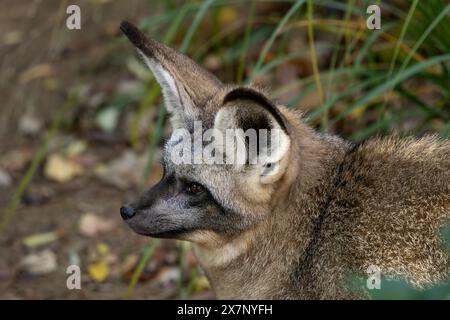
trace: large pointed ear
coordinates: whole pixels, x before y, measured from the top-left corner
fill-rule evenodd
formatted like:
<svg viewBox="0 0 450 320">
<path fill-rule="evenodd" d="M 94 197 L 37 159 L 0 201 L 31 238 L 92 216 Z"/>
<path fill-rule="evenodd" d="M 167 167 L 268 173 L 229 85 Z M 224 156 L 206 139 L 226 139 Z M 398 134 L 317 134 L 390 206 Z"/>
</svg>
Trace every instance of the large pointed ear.
<svg viewBox="0 0 450 320">
<path fill-rule="evenodd" d="M 238 167 L 252 173 L 253 177 L 258 177 L 260 182 L 265 184 L 274 182 L 280 178 L 285 172 L 289 158 L 290 144 L 290 124 L 277 107 L 262 93 L 252 88 L 236 88 L 228 93 L 223 99 L 223 106 L 217 113 L 214 120 L 214 128 L 223 131 L 234 129 L 234 138 L 230 140 L 230 135 L 225 134 L 224 149 L 226 153 L 233 153 L 237 155 L 232 157 L 239 160 L 245 152 L 245 158 Z"/>
<path fill-rule="evenodd" d="M 123 21 L 120 27 L 122 31 L 135 46 L 161 86 L 167 110 L 172 114 L 172 124 L 174 128 L 184 127 L 188 121 L 195 119 L 201 109 L 207 101 L 223 84 L 213 75 L 206 70 L 199 66 L 192 60 L 186 56 L 152 39 L 147 38 L 139 29 L 129 22 Z"/>
</svg>

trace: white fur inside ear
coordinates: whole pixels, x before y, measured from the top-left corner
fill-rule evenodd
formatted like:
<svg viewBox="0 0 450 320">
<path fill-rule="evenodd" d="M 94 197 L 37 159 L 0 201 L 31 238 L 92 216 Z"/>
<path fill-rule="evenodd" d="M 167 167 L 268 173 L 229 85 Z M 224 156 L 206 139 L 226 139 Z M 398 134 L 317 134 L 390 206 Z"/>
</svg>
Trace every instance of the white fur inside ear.
<svg viewBox="0 0 450 320">
<path fill-rule="evenodd" d="M 142 53 L 142 51 L 138 50 L 144 61 L 153 73 L 155 78 L 162 88 L 165 103 L 167 111 L 171 114 L 171 121 L 173 128 L 180 128 L 185 126 L 185 118 L 195 119 L 196 115 L 195 107 L 191 99 L 184 88 L 182 83 L 177 83 L 177 80 L 172 76 L 170 72 L 163 67 L 163 65 L 154 59 L 148 57 Z"/>
<path fill-rule="evenodd" d="M 236 115 L 235 108 L 226 107 L 222 107 L 217 113 L 214 120 L 214 128 L 221 130 L 223 130 L 231 128 L 236 128 Z"/>
<path fill-rule="evenodd" d="M 143 58 L 145 62 L 152 72 L 154 76 L 162 88 L 162 89 L 166 104 L 166 107 L 169 112 L 173 112 L 176 107 L 181 107 L 181 100 L 178 88 L 173 77 L 171 76 L 169 72 L 153 59 L 149 58 L 139 50 L 138 51 Z"/>
</svg>

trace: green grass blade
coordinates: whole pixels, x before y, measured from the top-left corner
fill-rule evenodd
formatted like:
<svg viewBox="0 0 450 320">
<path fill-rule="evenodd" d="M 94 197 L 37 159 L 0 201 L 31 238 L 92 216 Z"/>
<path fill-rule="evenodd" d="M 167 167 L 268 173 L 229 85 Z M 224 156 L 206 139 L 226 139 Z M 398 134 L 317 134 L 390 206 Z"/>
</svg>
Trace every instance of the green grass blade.
<svg viewBox="0 0 450 320">
<path fill-rule="evenodd" d="M 391 127 L 393 123 L 397 122 L 402 119 L 408 117 L 413 117 L 416 115 L 420 115 L 421 113 L 416 111 L 412 112 L 408 111 L 391 115 L 388 117 L 386 117 L 379 121 L 377 121 L 366 128 L 352 135 L 351 138 L 356 141 L 360 141 L 368 138 L 376 133 L 381 129 L 387 129 Z"/>
<path fill-rule="evenodd" d="M 307 96 L 313 92 L 315 88 L 314 84 L 310 84 L 305 87 L 304 87 L 300 93 L 291 99 L 287 102 L 287 106 L 290 108 L 294 108 Z"/>
<path fill-rule="evenodd" d="M 336 44 L 337 44 L 333 52 L 333 54 L 331 58 L 330 66 L 330 70 L 331 74 L 327 82 L 326 86 L 328 93 L 326 98 L 330 98 L 330 94 L 332 93 L 331 86 L 332 81 L 334 77 L 333 76 L 334 71 L 336 67 L 337 59 L 337 57 L 339 53 L 341 45 L 340 43 L 342 38 L 344 29 L 339 29 L 337 37 Z M 354 1 L 352 0 L 348 0 L 347 3 L 344 16 L 344 23 L 346 27 L 347 25 L 350 17 L 353 10 L 354 5 L 353 7 Z"/>
<path fill-rule="evenodd" d="M 443 19 L 450 13 L 450 4 L 448 4 L 445 8 L 433 21 L 424 32 L 421 36 L 415 43 L 413 47 L 409 53 L 402 64 L 400 69 L 396 77 L 400 76 L 403 71 L 408 65 L 413 56 L 421 45 L 434 29 L 441 21 Z"/>
<path fill-rule="evenodd" d="M 418 0 L 414 0 L 409 10 L 406 18 L 401 30 L 401 32 L 396 44 L 394 51 L 394 53 L 391 60 L 389 69 L 388 74 L 388 78 L 390 78 L 392 74 L 399 52 L 401 43 L 402 43 L 407 30 L 411 21 L 411 19 L 415 11 L 416 7 L 418 3 Z M 379 117 L 380 120 L 384 115 L 386 106 L 386 103 L 387 105 L 389 95 L 386 95 L 386 97 L 384 100 Z"/>
<path fill-rule="evenodd" d="M 14 193 L 11 201 L 5 210 L 0 220 L 0 239 L 2 238 L 4 231 L 11 221 L 20 203 L 23 194 L 30 183 L 37 170 L 45 158 L 50 142 L 56 135 L 63 121 L 64 117 L 68 111 L 76 102 L 75 94 L 70 94 L 68 98 L 55 117 L 53 118 L 51 126 L 33 158 L 31 163 L 24 176 L 21 180 L 18 187 Z"/>
<path fill-rule="evenodd" d="M 421 108 L 428 116 L 433 117 L 441 118 L 442 119 L 448 121 L 448 117 L 444 114 L 441 112 L 430 107 L 418 97 L 412 93 L 403 88 L 400 84 L 396 89 L 397 92 L 407 99 L 413 102 Z"/>
<path fill-rule="evenodd" d="M 142 257 L 140 260 L 138 265 L 133 274 L 130 282 L 128 288 L 126 296 L 129 299 L 133 297 L 134 291 L 135 288 L 138 282 L 141 275 L 144 270 L 147 263 L 152 256 L 158 245 L 159 245 L 160 241 L 159 239 L 154 239 L 145 249 Z"/>
<path fill-rule="evenodd" d="M 240 61 L 237 76 L 237 83 L 241 83 L 243 79 L 244 75 L 246 60 L 247 50 L 248 50 L 251 31 L 253 26 L 253 22 L 255 11 L 255 6 L 256 0 L 252 0 L 250 11 L 250 16 L 247 23 L 244 39 L 244 42 L 242 48 L 240 57 Z"/>
<path fill-rule="evenodd" d="M 378 75 L 370 77 L 366 81 L 360 82 L 356 84 L 351 86 L 346 90 L 337 95 L 333 96 L 332 98 L 327 100 L 321 107 L 315 110 L 308 115 L 306 119 L 307 122 L 311 122 L 315 120 L 329 109 L 340 100 L 345 98 L 350 97 L 359 91 L 365 88 L 370 87 L 379 82 L 383 80 L 386 77 L 383 73 L 382 75 Z"/>
<path fill-rule="evenodd" d="M 418 3 L 418 0 L 414 0 L 409 10 L 406 18 L 401 30 L 401 32 L 396 44 L 394 51 L 394 53 L 391 60 L 389 69 L 388 73 L 388 77 L 390 77 L 392 73 L 400 50 L 400 46 L 403 41 L 404 38 L 407 30 L 411 21 L 411 19 L 415 11 L 416 7 Z"/>
<path fill-rule="evenodd" d="M 192 40 L 193 36 L 195 32 L 198 28 L 203 18 L 209 7 L 213 4 L 215 0 L 206 0 L 202 5 L 199 10 L 193 21 L 191 26 L 186 34 L 186 35 L 180 48 L 180 52 L 185 52 L 188 48 Z"/>
<path fill-rule="evenodd" d="M 317 56 L 314 40 L 313 21 L 313 4 L 312 0 L 308 0 L 307 5 L 307 13 L 308 33 L 308 37 L 310 52 L 311 62 L 313 70 L 313 73 L 316 85 L 317 92 L 319 97 L 320 105 L 323 105 L 324 97 L 322 85 L 320 77 L 320 72 L 318 67 Z M 327 111 L 323 113 L 322 124 L 322 128 L 327 128 L 328 124 L 328 113 Z"/>
<path fill-rule="evenodd" d="M 279 34 L 282 29 L 292 16 L 305 2 L 307 0 L 297 0 L 282 19 L 279 23 L 274 31 L 271 36 L 265 44 L 254 68 L 253 69 L 252 74 L 250 78 L 250 82 L 252 82 L 258 74 L 264 62 L 266 57 L 270 50 L 275 40 Z"/>
<path fill-rule="evenodd" d="M 309 48 L 306 48 L 301 50 L 290 53 L 285 55 L 281 55 L 277 58 L 266 64 L 261 68 L 258 74 L 261 75 L 268 73 L 280 65 L 288 61 L 305 56 L 312 53 Z M 330 47 L 330 45 L 324 44 L 319 47 L 319 48 L 324 50 Z"/>
<path fill-rule="evenodd" d="M 160 93 L 160 89 L 156 82 L 153 79 L 150 83 L 151 89 L 146 93 L 144 97 L 139 104 L 137 111 L 134 113 L 130 130 L 130 139 L 133 150 L 138 150 L 139 148 L 138 142 L 139 138 L 139 129 L 141 120 L 146 112 L 154 103 L 158 97 Z"/>
<path fill-rule="evenodd" d="M 442 137 L 446 139 L 450 137 L 450 121 L 442 131 L 441 134 Z"/>
<path fill-rule="evenodd" d="M 392 23 L 388 23 L 384 25 L 383 25 L 380 30 L 374 30 L 366 40 L 361 48 L 360 48 L 358 53 L 355 59 L 354 66 L 357 67 L 361 67 L 363 59 L 367 56 L 367 54 L 381 35 L 384 33 L 386 33 L 396 25 Z"/>
<path fill-rule="evenodd" d="M 159 109 L 157 121 L 155 129 L 150 135 L 150 142 L 147 160 L 146 165 L 144 171 L 144 180 L 141 189 L 144 189 L 149 178 L 154 160 L 156 148 L 162 136 L 163 131 L 164 127 L 164 123 L 166 112 L 165 108 L 162 104 Z"/>
<path fill-rule="evenodd" d="M 447 54 L 434 57 L 430 59 L 414 65 L 400 73 L 394 78 L 389 80 L 382 84 L 374 88 L 364 96 L 364 97 L 353 104 L 347 109 L 335 118 L 333 119 L 332 124 L 333 124 L 339 120 L 344 118 L 356 109 L 364 105 L 369 103 L 374 99 L 380 96 L 394 86 L 399 83 L 418 73 L 427 68 L 435 64 L 450 60 L 450 54 Z"/>
<path fill-rule="evenodd" d="M 179 299 L 187 299 L 189 294 L 189 288 L 184 288 L 184 284 L 185 272 L 187 268 L 187 254 L 189 250 L 190 246 L 189 242 L 185 241 L 180 241 L 179 244 L 179 255 L 180 253 L 179 268 L 180 276 L 178 286 L 178 295 Z"/>
</svg>

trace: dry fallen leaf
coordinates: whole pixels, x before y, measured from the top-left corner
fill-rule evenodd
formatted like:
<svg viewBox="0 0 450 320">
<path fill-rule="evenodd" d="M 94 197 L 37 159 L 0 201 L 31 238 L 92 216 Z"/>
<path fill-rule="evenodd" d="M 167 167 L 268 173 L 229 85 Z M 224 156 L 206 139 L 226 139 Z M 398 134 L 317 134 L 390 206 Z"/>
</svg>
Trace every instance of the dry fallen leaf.
<svg viewBox="0 0 450 320">
<path fill-rule="evenodd" d="M 96 5 L 102 5 L 107 3 L 111 1 L 112 0 L 91 0 L 92 3 Z"/>
<path fill-rule="evenodd" d="M 65 154 L 69 157 L 73 157 L 78 156 L 84 152 L 85 152 L 87 148 L 87 144 L 85 141 L 81 140 L 75 140 L 68 145 L 65 151 Z"/>
<path fill-rule="evenodd" d="M 222 60 L 220 56 L 219 55 L 211 54 L 207 56 L 204 61 L 203 64 L 208 70 L 214 70 L 212 71 L 219 70 L 222 66 Z"/>
<path fill-rule="evenodd" d="M 87 213 L 82 215 L 79 222 L 79 231 L 83 236 L 92 237 L 105 232 L 111 231 L 115 227 L 115 223 L 112 221 L 92 213 Z"/>
<path fill-rule="evenodd" d="M 19 76 L 19 83 L 24 84 L 36 79 L 47 77 L 54 74 L 54 70 L 52 65 L 50 64 L 40 64 L 33 66 L 22 72 Z"/>
<path fill-rule="evenodd" d="M 179 282 L 180 278 L 180 271 L 178 267 L 170 266 L 166 266 L 168 267 L 162 267 L 158 272 L 154 279 L 158 284 L 162 286 L 166 286 L 176 284 Z"/>
<path fill-rule="evenodd" d="M 98 283 L 102 282 L 106 280 L 109 274 L 109 267 L 107 263 L 107 262 L 102 259 L 96 262 L 89 265 L 88 268 L 88 272 L 91 279 Z"/>
<path fill-rule="evenodd" d="M 57 232 L 53 231 L 50 232 L 42 233 L 32 235 L 27 237 L 23 239 L 23 243 L 26 247 L 31 248 L 41 246 L 52 242 L 57 240 L 58 236 Z"/>
<path fill-rule="evenodd" d="M 202 292 L 210 289 L 210 285 L 208 280 L 206 276 L 200 276 L 195 279 L 193 290 L 196 292 Z"/>
<path fill-rule="evenodd" d="M 139 256 L 136 254 L 129 254 L 124 260 L 121 266 L 121 274 L 125 276 L 133 272 L 137 265 L 139 261 Z"/>
<path fill-rule="evenodd" d="M 10 186 L 12 182 L 12 179 L 10 175 L 4 170 L 0 168 L 0 188 L 6 188 Z"/>
<path fill-rule="evenodd" d="M 10 172 L 22 172 L 25 168 L 29 161 L 33 158 L 34 154 L 34 150 L 29 148 L 22 148 L 16 149 L 10 151 L 5 154 L 0 156 L 0 166 Z"/>
<path fill-rule="evenodd" d="M 350 113 L 350 117 L 352 117 L 354 119 L 358 119 L 362 118 L 363 115 L 367 108 L 367 105 L 363 105 L 355 109 Z"/>
<path fill-rule="evenodd" d="M 41 130 L 43 126 L 42 121 L 38 118 L 37 118 L 35 114 L 31 113 L 24 113 L 26 114 L 22 115 L 19 121 L 18 127 L 20 132 L 26 135 L 33 135 L 38 134 Z"/>
<path fill-rule="evenodd" d="M 99 165 L 96 169 L 96 175 L 104 181 L 120 189 L 125 190 L 138 185 L 142 182 L 142 173 L 145 167 L 145 157 L 136 155 L 134 152 L 126 151 L 119 157 L 111 161 L 106 165 Z"/>
<path fill-rule="evenodd" d="M 47 274 L 53 272 L 57 269 L 57 259 L 55 253 L 47 249 L 41 252 L 28 255 L 23 258 L 21 262 L 21 267 L 27 272 L 34 275 L 40 275 Z"/>
<path fill-rule="evenodd" d="M 234 22 L 239 18 L 239 13 L 234 7 L 230 6 L 223 6 L 219 11 L 218 16 L 218 20 L 221 27 L 221 28 L 225 28 L 227 27 Z"/>
<path fill-rule="evenodd" d="M 23 33 L 22 32 L 18 30 L 14 30 L 14 31 L 7 32 L 3 37 L 3 43 L 8 46 L 9 45 L 13 45 L 18 44 L 22 41 L 23 35 Z"/>
<path fill-rule="evenodd" d="M 50 77 L 44 80 L 44 87 L 49 91 L 56 91 L 59 87 L 60 89 L 61 84 L 60 82 L 57 78 L 53 77 Z"/>
<path fill-rule="evenodd" d="M 54 181 L 61 183 L 67 182 L 71 180 L 75 177 L 80 175 L 83 173 L 83 169 L 80 164 L 73 160 L 58 154 L 51 154 L 46 163 L 44 171 L 47 178 Z"/>
<path fill-rule="evenodd" d="M 104 243 L 100 243 L 98 244 L 97 245 L 97 252 L 101 255 L 106 255 L 108 254 L 110 250 L 108 245 Z"/>
</svg>

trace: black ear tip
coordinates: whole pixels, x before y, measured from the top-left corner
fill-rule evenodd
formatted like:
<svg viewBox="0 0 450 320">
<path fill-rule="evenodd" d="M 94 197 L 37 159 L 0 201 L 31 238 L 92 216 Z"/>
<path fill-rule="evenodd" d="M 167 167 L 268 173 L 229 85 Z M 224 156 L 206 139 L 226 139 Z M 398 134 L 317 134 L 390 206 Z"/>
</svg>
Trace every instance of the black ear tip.
<svg viewBox="0 0 450 320">
<path fill-rule="evenodd" d="M 136 29 L 136 28 L 133 24 L 129 22 L 124 20 L 124 21 L 121 22 L 120 27 L 121 31 L 125 34 L 128 34 L 131 29 Z"/>
<path fill-rule="evenodd" d="M 120 29 L 134 45 L 138 48 L 142 50 L 144 46 L 145 41 L 145 37 L 143 33 L 134 25 L 131 23 L 127 21 L 122 21 L 120 25 Z"/>
<path fill-rule="evenodd" d="M 131 23 L 127 21 L 122 21 L 120 25 L 120 29 L 131 41 L 131 38 L 135 38 L 136 36 L 140 34 L 140 32 L 138 28 L 134 25 Z"/>
</svg>

